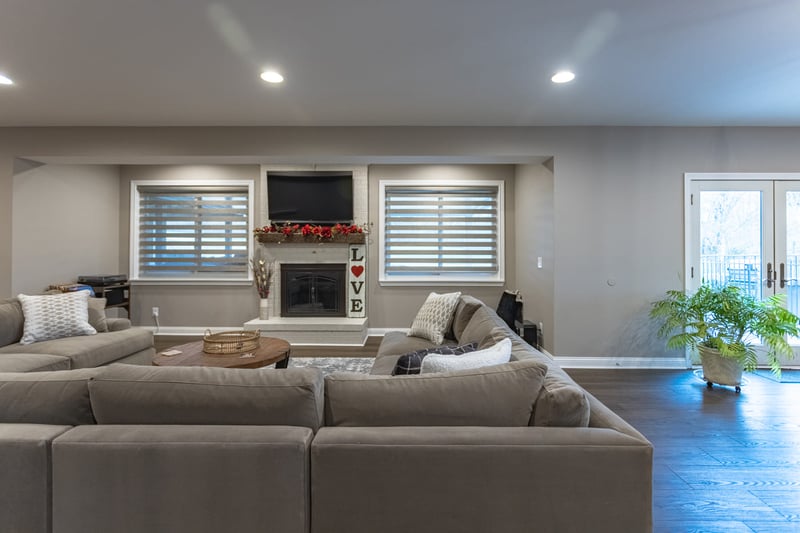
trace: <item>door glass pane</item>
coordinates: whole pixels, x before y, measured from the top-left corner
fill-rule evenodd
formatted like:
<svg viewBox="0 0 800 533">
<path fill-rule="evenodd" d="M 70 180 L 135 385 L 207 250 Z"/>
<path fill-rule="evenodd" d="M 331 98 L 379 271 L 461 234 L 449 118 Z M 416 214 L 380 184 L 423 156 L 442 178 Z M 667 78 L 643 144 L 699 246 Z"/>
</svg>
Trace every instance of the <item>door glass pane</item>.
<svg viewBox="0 0 800 533">
<path fill-rule="evenodd" d="M 786 263 L 785 270 L 787 308 L 797 315 L 800 310 L 800 285 L 798 281 L 800 277 L 800 191 L 786 191 Z"/>
<path fill-rule="evenodd" d="M 761 191 L 700 191 L 700 209 L 701 279 L 712 284 L 734 284 L 756 298 L 762 299 L 761 268 L 762 262 Z"/>
</svg>

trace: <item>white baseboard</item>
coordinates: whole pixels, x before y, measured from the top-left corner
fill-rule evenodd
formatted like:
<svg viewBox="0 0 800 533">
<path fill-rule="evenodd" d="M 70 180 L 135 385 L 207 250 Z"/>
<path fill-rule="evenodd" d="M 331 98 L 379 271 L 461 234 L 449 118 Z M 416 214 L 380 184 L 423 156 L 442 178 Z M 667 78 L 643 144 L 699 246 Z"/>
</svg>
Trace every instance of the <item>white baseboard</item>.
<svg viewBox="0 0 800 533">
<path fill-rule="evenodd" d="M 638 369 L 688 369 L 685 359 L 681 357 L 668 358 L 658 357 L 602 357 L 580 356 L 553 356 L 545 351 L 545 353 L 552 356 L 563 368 L 588 369 L 611 369 L 615 368 Z M 142 326 L 157 335 L 184 336 L 200 337 L 209 329 L 214 332 L 238 329 L 234 326 L 193 327 L 187 326 L 167 326 L 157 329 L 150 326 Z M 391 331 L 402 331 L 407 332 L 409 328 L 368 328 L 368 336 L 382 336 Z M 360 346 L 355 343 L 350 346 Z"/>
<path fill-rule="evenodd" d="M 607 369 L 617 368 L 638 369 L 688 369 L 685 359 L 681 357 L 672 358 L 656 357 L 603 357 L 555 356 L 554 358 L 562 368 Z"/>
<path fill-rule="evenodd" d="M 165 326 L 158 328 L 151 326 L 139 326 L 145 329 L 152 331 L 154 335 L 185 336 L 203 336 L 207 330 L 211 330 L 213 332 L 219 332 L 225 330 L 232 330 L 241 329 L 234 326 L 223 326 L 203 327 L 181 326 Z"/>
<path fill-rule="evenodd" d="M 411 328 L 368 328 L 368 336 L 383 336 L 387 333 L 393 331 L 401 331 L 407 333 Z"/>
</svg>

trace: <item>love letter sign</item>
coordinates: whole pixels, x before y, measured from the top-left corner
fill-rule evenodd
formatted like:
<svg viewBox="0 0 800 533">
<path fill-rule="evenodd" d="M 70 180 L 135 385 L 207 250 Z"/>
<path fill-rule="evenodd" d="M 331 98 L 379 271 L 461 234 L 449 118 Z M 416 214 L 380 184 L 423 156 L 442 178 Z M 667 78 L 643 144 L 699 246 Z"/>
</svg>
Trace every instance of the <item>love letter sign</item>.
<svg viewBox="0 0 800 533">
<path fill-rule="evenodd" d="M 349 252 L 348 301 L 348 309 L 347 316 L 354 318 L 362 318 L 366 316 L 365 302 L 366 296 L 366 271 L 365 266 L 366 246 L 353 244 L 349 248 Z"/>
</svg>

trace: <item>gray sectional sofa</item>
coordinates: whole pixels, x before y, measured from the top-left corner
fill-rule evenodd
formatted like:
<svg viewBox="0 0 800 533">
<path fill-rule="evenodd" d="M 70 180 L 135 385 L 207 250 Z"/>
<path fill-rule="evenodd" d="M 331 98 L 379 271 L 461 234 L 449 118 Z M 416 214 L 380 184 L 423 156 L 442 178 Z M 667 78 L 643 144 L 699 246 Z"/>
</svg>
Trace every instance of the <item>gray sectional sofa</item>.
<svg viewBox="0 0 800 533">
<path fill-rule="evenodd" d="M 651 532 L 652 446 L 642 435 L 578 386 L 549 357 L 534 351 L 502 324 L 492 310 L 466 295 L 457 308 L 451 343 L 472 339 L 486 345 L 503 336 L 513 339 L 514 360 L 506 364 L 447 373 L 397 377 L 388 376 L 400 351 L 418 345 L 417 339 L 387 334 L 371 375 L 338 373 L 325 377 L 314 368 L 242 370 L 112 365 L 103 368 L 31 373 L 0 373 L 0 530 L 12 532 L 275 532 L 279 533 L 388 532 Z"/>
<path fill-rule="evenodd" d="M 19 301 L 15 298 L 0 300 L 0 372 L 27 372 L 97 367 L 115 362 L 122 362 L 136 364 L 150 364 L 155 353 L 152 332 L 142 328 L 132 328 L 129 320 L 124 318 L 93 317 L 90 306 L 90 322 L 99 331 L 96 335 L 69 337 L 23 345 L 19 343 L 23 333 L 24 316 Z"/>
</svg>

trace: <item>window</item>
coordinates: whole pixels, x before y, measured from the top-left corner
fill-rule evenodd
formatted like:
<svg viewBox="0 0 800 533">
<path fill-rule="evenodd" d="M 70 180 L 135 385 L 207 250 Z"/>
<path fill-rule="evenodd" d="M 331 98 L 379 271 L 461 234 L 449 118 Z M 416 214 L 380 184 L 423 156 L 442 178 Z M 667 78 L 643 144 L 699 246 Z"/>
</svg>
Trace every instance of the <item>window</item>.
<svg viewBox="0 0 800 533">
<path fill-rule="evenodd" d="M 384 180 L 380 182 L 381 223 L 380 230 L 380 282 L 385 285 L 408 283 L 426 284 L 489 283 L 500 284 L 504 281 L 503 222 L 503 181 L 465 181 L 436 185 L 429 182 Z"/>
<path fill-rule="evenodd" d="M 240 181 L 192 184 L 188 185 L 184 182 L 167 182 L 141 181 L 132 183 L 132 264 L 133 280 L 186 280 L 191 281 L 208 280 L 248 280 L 251 276 L 249 266 L 249 244 L 251 240 L 252 182 Z"/>
</svg>

